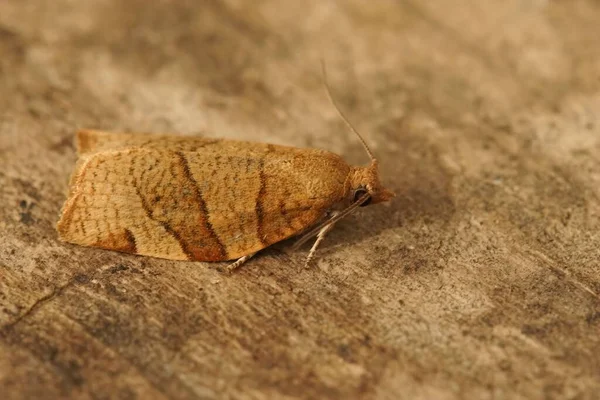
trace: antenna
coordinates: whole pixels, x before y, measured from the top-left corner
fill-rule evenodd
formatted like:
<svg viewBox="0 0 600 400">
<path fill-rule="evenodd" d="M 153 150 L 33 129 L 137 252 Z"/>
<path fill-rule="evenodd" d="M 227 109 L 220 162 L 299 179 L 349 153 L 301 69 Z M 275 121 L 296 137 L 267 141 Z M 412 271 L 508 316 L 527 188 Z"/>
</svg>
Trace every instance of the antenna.
<svg viewBox="0 0 600 400">
<path fill-rule="evenodd" d="M 327 74 L 324 60 L 321 58 L 321 63 L 323 79 L 327 94 L 331 102 L 342 119 L 349 128 L 349 129 L 355 133 L 361 142 L 365 150 L 371 159 L 371 160 L 375 160 L 374 156 L 363 137 L 360 134 L 354 127 L 343 113 L 332 96 L 329 84 L 328 83 Z"/>
</svg>

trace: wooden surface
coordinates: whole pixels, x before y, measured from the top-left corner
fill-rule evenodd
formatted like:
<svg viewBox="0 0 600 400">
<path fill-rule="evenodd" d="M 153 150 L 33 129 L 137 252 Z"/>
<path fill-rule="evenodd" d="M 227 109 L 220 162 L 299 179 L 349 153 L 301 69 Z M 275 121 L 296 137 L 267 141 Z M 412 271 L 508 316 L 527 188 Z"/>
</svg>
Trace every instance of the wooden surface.
<svg viewBox="0 0 600 400">
<path fill-rule="evenodd" d="M 80 399 L 317 399 L 594 399 L 600 392 L 600 128 L 600 2 L 592 0 L 554 1 L 276 1 L 232 1 L 3 0 L 0 5 L 0 391 L 3 399 L 75 398 Z M 383 183 L 398 193 L 391 205 L 367 207 L 338 225 L 330 234 L 310 270 L 301 269 L 308 249 L 286 255 L 287 242 L 262 254 L 230 277 L 216 271 L 220 264 L 171 262 L 61 244 L 54 229 L 74 162 L 73 133 L 83 127 L 117 131 L 174 132 L 322 148 L 337 152 L 354 165 L 368 161 L 358 141 L 348 133 L 328 102 L 321 83 L 319 59 L 326 59 L 334 93 L 380 159 Z"/>
</svg>

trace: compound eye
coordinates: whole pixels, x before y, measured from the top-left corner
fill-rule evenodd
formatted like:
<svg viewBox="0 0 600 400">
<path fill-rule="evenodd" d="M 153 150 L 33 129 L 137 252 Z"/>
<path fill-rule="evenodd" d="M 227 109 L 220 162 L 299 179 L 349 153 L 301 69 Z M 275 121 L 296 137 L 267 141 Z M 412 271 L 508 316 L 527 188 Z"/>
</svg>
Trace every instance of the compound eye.
<svg viewBox="0 0 600 400">
<path fill-rule="evenodd" d="M 356 202 L 362 197 L 366 194 L 368 194 L 368 192 L 366 189 L 360 188 L 355 191 L 354 196 L 353 202 Z M 368 205 L 371 201 L 371 197 L 369 197 L 365 202 L 360 205 L 360 207 L 362 207 Z"/>
</svg>

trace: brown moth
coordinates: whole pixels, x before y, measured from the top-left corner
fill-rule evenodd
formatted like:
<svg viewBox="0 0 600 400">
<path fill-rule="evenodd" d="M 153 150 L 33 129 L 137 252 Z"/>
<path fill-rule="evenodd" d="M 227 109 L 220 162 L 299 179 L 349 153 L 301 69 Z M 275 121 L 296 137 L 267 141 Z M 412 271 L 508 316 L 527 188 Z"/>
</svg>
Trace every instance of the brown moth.
<svg viewBox="0 0 600 400">
<path fill-rule="evenodd" d="M 237 260 L 227 268 L 232 271 L 262 249 L 290 237 L 303 234 L 295 248 L 317 235 L 306 261 L 307 266 L 321 241 L 337 221 L 354 211 L 357 207 L 389 200 L 395 195 L 380 184 L 377 162 L 361 137 L 340 112 L 343 119 L 359 137 L 371 159 L 370 165 L 363 167 L 349 166 L 339 155 L 323 150 L 298 148 L 268 144 L 173 135 L 121 134 L 90 130 L 79 131 L 75 137 L 79 157 L 70 181 L 69 193 L 57 225 L 60 238 L 67 242 L 142 255 L 175 260 L 212 261 Z"/>
</svg>

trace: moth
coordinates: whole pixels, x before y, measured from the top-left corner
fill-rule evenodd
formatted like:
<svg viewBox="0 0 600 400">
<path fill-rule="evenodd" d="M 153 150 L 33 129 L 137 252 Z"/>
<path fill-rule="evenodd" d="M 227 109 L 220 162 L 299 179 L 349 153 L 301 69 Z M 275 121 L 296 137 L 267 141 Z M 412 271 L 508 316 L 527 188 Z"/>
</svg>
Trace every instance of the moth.
<svg viewBox="0 0 600 400">
<path fill-rule="evenodd" d="M 327 86 L 329 97 L 345 122 L 359 138 L 371 160 L 369 166 L 350 166 L 340 156 L 328 151 L 249 142 L 173 135 L 123 134 L 84 129 L 76 134 L 78 159 L 70 180 L 68 197 L 63 207 L 57 226 L 60 239 L 75 244 L 173 260 L 212 261 L 236 260 L 226 268 L 231 271 L 268 246 L 291 237 L 301 235 L 294 248 L 317 236 L 304 265 L 311 261 L 319 245 L 335 223 L 360 207 L 389 200 L 395 195 L 380 183 L 377 161 L 361 136 L 340 111 Z"/>
</svg>

